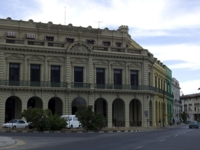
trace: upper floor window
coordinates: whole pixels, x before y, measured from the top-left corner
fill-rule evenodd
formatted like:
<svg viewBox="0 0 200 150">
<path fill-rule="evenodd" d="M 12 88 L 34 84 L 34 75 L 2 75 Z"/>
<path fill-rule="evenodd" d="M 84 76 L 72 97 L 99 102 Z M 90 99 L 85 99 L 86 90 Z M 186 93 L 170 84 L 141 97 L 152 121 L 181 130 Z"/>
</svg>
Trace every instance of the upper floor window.
<svg viewBox="0 0 200 150">
<path fill-rule="evenodd" d="M 114 85 L 122 85 L 122 70 L 120 69 L 114 69 Z"/>
<path fill-rule="evenodd" d="M 46 41 L 54 41 L 54 37 L 52 36 L 46 36 Z"/>
<path fill-rule="evenodd" d="M 157 89 L 157 76 L 155 76 L 155 86 Z"/>
<path fill-rule="evenodd" d="M 132 70 L 131 69 L 130 74 L 131 85 L 138 85 L 138 71 L 136 70 Z"/>
<path fill-rule="evenodd" d="M 103 45 L 106 46 L 110 46 L 111 42 L 107 41 L 103 41 Z"/>
<path fill-rule="evenodd" d="M 32 33 L 27 33 L 26 36 L 27 39 L 35 39 L 36 37 L 36 35 Z"/>
<path fill-rule="evenodd" d="M 9 66 L 9 81 L 19 81 L 20 73 L 20 64 L 18 63 L 10 63 Z"/>
<path fill-rule="evenodd" d="M 103 68 L 97 68 L 96 71 L 96 84 L 105 84 L 105 69 Z"/>
<path fill-rule="evenodd" d="M 51 82 L 60 82 L 60 66 L 58 66 L 52 65 L 51 68 Z"/>
<path fill-rule="evenodd" d="M 31 67 L 30 74 L 31 72 L 30 77 L 31 85 L 34 86 L 40 86 L 40 65 L 38 64 L 31 64 Z"/>
<path fill-rule="evenodd" d="M 74 82 L 78 82 L 83 83 L 83 67 L 74 67 Z"/>
<path fill-rule="evenodd" d="M 8 31 L 6 34 L 7 37 L 15 38 L 16 37 L 16 33 L 14 32 Z"/>
<path fill-rule="evenodd" d="M 66 42 L 69 43 L 73 43 L 74 41 L 74 39 L 72 38 L 66 38 Z"/>
<path fill-rule="evenodd" d="M 87 44 L 94 44 L 94 40 L 87 40 Z"/>
<path fill-rule="evenodd" d="M 118 42 L 116 42 L 116 47 L 121 47 L 122 45 L 122 43 Z"/>
</svg>

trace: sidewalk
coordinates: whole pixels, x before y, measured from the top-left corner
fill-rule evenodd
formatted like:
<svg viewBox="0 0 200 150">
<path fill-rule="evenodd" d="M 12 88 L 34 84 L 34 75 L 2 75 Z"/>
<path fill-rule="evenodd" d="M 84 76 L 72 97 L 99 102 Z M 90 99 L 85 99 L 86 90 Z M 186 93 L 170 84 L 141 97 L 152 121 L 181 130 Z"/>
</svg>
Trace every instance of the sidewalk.
<svg viewBox="0 0 200 150">
<path fill-rule="evenodd" d="M 9 137 L 0 136 L 0 149 L 8 146 L 14 145 L 16 142 L 15 140 Z"/>
</svg>

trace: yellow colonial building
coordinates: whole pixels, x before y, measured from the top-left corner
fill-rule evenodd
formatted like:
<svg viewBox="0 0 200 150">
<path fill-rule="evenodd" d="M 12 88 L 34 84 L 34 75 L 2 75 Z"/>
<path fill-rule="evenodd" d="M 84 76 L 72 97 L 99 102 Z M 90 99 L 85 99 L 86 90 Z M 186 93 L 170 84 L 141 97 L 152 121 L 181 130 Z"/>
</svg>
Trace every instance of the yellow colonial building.
<svg viewBox="0 0 200 150">
<path fill-rule="evenodd" d="M 75 114 L 78 110 L 79 106 L 85 106 L 92 105 L 95 112 L 103 114 L 107 121 L 107 127 L 111 127 L 116 126 L 120 127 L 147 126 L 157 126 L 159 121 L 163 120 L 167 123 L 163 116 L 166 112 L 166 93 L 163 98 L 163 90 L 165 90 L 165 68 L 163 64 L 153 57 L 153 56 L 148 50 L 144 49 L 132 39 L 128 32 L 128 27 L 123 25 L 116 30 L 102 29 L 95 29 L 90 26 L 86 27 L 76 27 L 71 24 L 66 25 L 54 24 L 51 22 L 46 23 L 36 22 L 30 19 L 29 21 L 16 20 L 8 19 L 0 19 L 0 124 L 14 118 L 19 118 L 22 111 L 30 107 L 36 107 L 45 109 L 49 109 L 55 114 Z"/>
</svg>

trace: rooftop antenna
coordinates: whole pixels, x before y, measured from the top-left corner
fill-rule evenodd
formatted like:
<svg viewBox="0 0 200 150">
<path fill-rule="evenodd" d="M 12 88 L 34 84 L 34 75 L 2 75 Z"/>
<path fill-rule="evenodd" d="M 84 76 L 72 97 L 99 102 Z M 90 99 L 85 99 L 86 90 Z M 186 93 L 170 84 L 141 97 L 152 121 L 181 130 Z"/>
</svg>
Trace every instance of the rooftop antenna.
<svg viewBox="0 0 200 150">
<path fill-rule="evenodd" d="M 64 25 L 66 25 L 66 7 L 65 5 L 64 17 Z"/>
<path fill-rule="evenodd" d="M 97 24 L 98 22 L 98 28 L 100 28 L 100 24 L 104 21 L 96 21 Z"/>
</svg>

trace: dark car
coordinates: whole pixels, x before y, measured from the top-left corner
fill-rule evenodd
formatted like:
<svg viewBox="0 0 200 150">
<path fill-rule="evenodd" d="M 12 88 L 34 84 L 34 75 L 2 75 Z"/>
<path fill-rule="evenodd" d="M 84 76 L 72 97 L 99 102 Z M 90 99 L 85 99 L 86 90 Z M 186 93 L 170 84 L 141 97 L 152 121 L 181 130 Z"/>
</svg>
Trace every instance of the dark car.
<svg viewBox="0 0 200 150">
<path fill-rule="evenodd" d="M 199 122 L 197 121 L 191 121 L 189 124 L 189 128 L 199 128 Z"/>
</svg>

